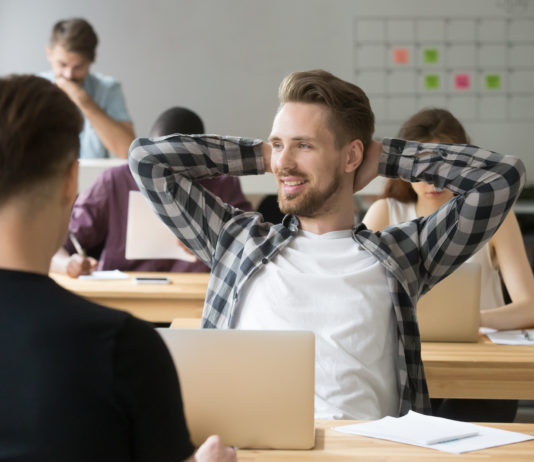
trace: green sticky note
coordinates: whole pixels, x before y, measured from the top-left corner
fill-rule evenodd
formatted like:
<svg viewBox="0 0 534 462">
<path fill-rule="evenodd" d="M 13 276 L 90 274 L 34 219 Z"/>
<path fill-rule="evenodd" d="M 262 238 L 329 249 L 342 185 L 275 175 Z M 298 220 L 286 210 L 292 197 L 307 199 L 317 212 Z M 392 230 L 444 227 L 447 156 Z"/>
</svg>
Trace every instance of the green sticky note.
<svg viewBox="0 0 534 462">
<path fill-rule="evenodd" d="M 485 77 L 486 84 L 486 88 L 489 89 L 500 89 L 501 87 L 501 79 L 499 74 L 487 74 Z"/>
<path fill-rule="evenodd" d="M 439 59 L 439 54 L 438 49 L 434 48 L 427 48 L 423 50 L 423 62 L 426 63 L 437 63 Z"/>
<path fill-rule="evenodd" d="M 425 87 L 427 90 L 438 89 L 439 89 L 440 85 L 440 80 L 439 75 L 433 74 L 427 74 L 429 75 L 425 75 L 424 80 Z"/>
</svg>

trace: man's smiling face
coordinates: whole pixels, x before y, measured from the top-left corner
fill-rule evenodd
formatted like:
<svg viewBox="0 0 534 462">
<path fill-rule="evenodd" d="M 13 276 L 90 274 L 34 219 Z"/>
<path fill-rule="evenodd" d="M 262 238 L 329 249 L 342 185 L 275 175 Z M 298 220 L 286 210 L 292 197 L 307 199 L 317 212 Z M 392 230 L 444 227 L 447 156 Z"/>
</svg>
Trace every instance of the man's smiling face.
<svg viewBox="0 0 534 462">
<path fill-rule="evenodd" d="M 343 174 L 342 151 L 336 147 L 334 134 L 328 127 L 328 108 L 320 104 L 288 102 L 284 104 L 276 114 L 269 140 L 272 145 L 271 167 L 278 185 L 278 200 L 281 211 L 304 217 L 316 217 L 328 211 L 335 205 Z"/>
</svg>

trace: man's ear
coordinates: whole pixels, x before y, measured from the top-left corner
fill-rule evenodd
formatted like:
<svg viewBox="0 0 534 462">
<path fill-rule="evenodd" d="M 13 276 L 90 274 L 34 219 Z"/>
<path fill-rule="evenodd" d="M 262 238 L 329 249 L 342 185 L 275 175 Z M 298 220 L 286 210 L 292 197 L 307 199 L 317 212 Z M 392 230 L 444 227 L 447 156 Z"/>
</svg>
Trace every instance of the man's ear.
<svg viewBox="0 0 534 462">
<path fill-rule="evenodd" d="M 52 51 L 50 47 L 50 46 L 46 46 L 45 49 L 46 55 L 49 62 L 51 58 L 51 56 Z"/>
<path fill-rule="evenodd" d="M 62 199 L 65 205 L 72 206 L 78 194 L 79 162 L 77 158 L 69 165 L 65 174 L 62 192 Z"/>
<path fill-rule="evenodd" d="M 359 139 L 355 139 L 348 144 L 347 149 L 345 168 L 345 173 L 351 173 L 355 171 L 363 161 L 364 146 L 362 141 Z"/>
</svg>

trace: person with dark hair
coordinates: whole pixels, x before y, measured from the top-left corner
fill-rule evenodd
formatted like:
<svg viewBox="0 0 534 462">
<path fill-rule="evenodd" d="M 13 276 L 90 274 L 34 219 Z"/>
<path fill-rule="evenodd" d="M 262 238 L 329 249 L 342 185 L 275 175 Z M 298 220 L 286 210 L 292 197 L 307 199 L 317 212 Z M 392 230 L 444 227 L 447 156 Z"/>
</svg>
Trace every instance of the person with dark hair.
<svg viewBox="0 0 534 462">
<path fill-rule="evenodd" d="M 420 341 L 414 307 L 419 296 L 449 274 L 491 237 L 519 194 L 524 181 L 524 166 L 520 160 L 470 146 L 420 143 L 395 139 L 373 140 L 374 118 L 367 96 L 359 87 L 322 70 L 292 73 L 282 81 L 279 92 L 280 102 L 268 142 L 256 139 L 202 135 L 193 136 L 173 135 L 163 140 L 140 138 L 130 146 L 129 164 L 136 181 L 155 211 L 191 251 L 212 269 L 201 323 L 204 328 L 277 329 L 313 329 L 316 339 L 315 418 L 374 419 L 389 415 L 403 415 L 411 409 L 431 413 L 420 348 Z M 364 187 L 379 174 L 414 181 L 422 180 L 454 190 L 459 198 L 430 217 L 375 233 L 362 225 L 354 226 L 353 193 Z M 200 179 L 224 173 L 239 175 L 261 174 L 272 171 L 277 182 L 279 208 L 287 215 L 280 224 L 266 223 L 260 213 L 244 213 L 214 197 L 200 183 Z M 176 198 L 188 196 L 186 204 Z M 437 231 L 447 227 L 445 235 Z"/>
<path fill-rule="evenodd" d="M 81 145 L 80 158 L 101 158 L 110 157 L 110 153 L 123 158 L 127 157 L 129 147 L 135 135 L 132 122 L 127 110 L 125 101 L 120 84 L 113 78 L 96 73 L 91 73 L 90 68 L 95 59 L 98 40 L 96 33 L 90 24 L 82 18 L 73 18 L 58 21 L 53 27 L 49 45 L 45 50 L 51 67 L 51 71 L 40 74 L 54 83 L 65 92 L 81 111 L 84 118 L 84 126 L 80 136 Z"/>
<path fill-rule="evenodd" d="M 173 362 L 160 336 L 149 324 L 123 312 L 97 305 L 60 287 L 48 275 L 49 260 L 66 235 L 72 204 L 77 194 L 79 137 L 84 122 L 78 110 L 65 93 L 43 78 L 28 75 L 0 78 L 0 271 L 2 302 L 0 309 L 0 429 L 0 460 L 37 462 L 96 461 L 235 461 L 235 451 L 223 446 L 218 437 L 212 437 L 203 444 L 195 455 L 184 417 L 179 384 Z"/>
<path fill-rule="evenodd" d="M 101 173 L 92 186 L 80 194 L 74 205 L 69 230 L 89 255 L 99 254 L 98 260 L 93 257 L 78 255 L 71 240 L 67 239 L 62 248 L 57 252 L 52 261 L 51 272 L 65 273 L 72 277 L 91 273 L 94 269 L 105 270 L 178 272 L 208 272 L 209 268 L 202 262 L 198 260 L 191 262 L 183 260 L 164 259 L 142 260 L 127 260 L 125 254 L 129 192 L 139 190 L 130 172 L 128 163 L 107 170 Z M 173 107 L 160 114 L 150 131 L 150 136 L 158 137 L 174 133 L 204 133 L 204 125 L 199 116 L 191 110 L 181 107 Z M 238 178 L 231 176 L 220 176 L 201 180 L 204 186 L 223 201 L 243 210 L 252 210 L 252 206 L 244 196 Z"/>
</svg>

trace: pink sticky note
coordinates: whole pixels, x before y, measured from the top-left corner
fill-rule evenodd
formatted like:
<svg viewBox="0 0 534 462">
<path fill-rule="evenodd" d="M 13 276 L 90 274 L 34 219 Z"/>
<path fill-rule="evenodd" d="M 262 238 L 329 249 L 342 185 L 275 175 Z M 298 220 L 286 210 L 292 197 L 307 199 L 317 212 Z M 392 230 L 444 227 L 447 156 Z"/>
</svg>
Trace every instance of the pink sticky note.
<svg viewBox="0 0 534 462">
<path fill-rule="evenodd" d="M 465 90 L 470 88 L 470 74 L 456 74 L 454 79 L 455 85 L 455 89 L 460 90 Z"/>
<path fill-rule="evenodd" d="M 405 64 L 409 62 L 409 50 L 406 48 L 394 48 L 393 51 L 393 60 L 395 64 Z"/>
</svg>

